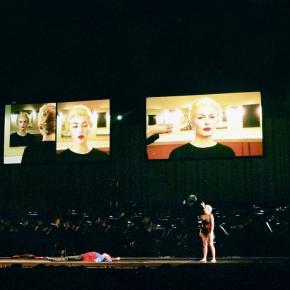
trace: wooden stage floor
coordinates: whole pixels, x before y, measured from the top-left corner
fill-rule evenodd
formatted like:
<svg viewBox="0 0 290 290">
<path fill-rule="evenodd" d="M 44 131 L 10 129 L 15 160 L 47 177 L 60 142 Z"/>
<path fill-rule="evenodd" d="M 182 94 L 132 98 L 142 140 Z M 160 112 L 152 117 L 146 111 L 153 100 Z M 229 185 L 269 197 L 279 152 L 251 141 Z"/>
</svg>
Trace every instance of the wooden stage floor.
<svg viewBox="0 0 290 290">
<path fill-rule="evenodd" d="M 290 257 L 218 257 L 217 263 L 201 263 L 198 258 L 189 257 L 185 258 L 161 257 L 157 258 L 149 257 L 121 257 L 121 260 L 110 263 L 70 262 L 56 262 L 43 259 L 12 259 L 2 257 L 0 261 L 0 289 L 11 290 L 91 290 L 99 289 L 106 290 L 176 290 L 212 290 L 255 290 L 259 289 L 268 290 L 289 290 L 290 264 Z"/>
<path fill-rule="evenodd" d="M 199 259 L 190 257 L 186 258 L 162 257 L 121 257 L 120 261 L 98 263 L 94 262 L 70 261 L 61 262 L 57 261 L 50 261 L 44 258 L 28 259 L 18 259 L 4 257 L 0 258 L 0 268 L 8 268 L 14 265 L 17 265 L 23 268 L 32 268 L 37 266 L 50 267 L 57 267 L 61 266 L 68 267 L 102 268 L 127 269 L 150 268 L 157 268 L 163 266 L 171 266 L 176 267 L 181 266 L 204 267 L 205 265 L 209 266 L 222 265 L 257 264 L 273 264 L 271 265 L 280 264 L 278 265 L 284 264 L 288 266 L 290 265 L 290 257 L 218 257 L 216 263 L 212 263 L 209 261 L 206 263 L 200 262 Z"/>
</svg>

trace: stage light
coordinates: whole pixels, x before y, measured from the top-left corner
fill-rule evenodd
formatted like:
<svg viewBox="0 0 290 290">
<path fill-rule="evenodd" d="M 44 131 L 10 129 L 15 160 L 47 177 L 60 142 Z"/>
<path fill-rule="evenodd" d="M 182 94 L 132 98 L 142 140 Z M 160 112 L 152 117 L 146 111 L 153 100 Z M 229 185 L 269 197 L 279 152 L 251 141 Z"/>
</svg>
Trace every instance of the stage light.
<svg viewBox="0 0 290 290">
<path fill-rule="evenodd" d="M 123 119 L 122 115 L 117 115 L 117 120 L 120 121 Z"/>
</svg>

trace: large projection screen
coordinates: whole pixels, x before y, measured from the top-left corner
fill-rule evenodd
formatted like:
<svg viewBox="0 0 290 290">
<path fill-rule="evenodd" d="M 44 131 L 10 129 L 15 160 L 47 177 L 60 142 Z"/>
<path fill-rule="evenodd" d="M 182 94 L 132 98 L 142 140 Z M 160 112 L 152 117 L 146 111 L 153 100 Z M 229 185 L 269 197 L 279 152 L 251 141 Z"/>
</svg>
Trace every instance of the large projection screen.
<svg viewBox="0 0 290 290">
<path fill-rule="evenodd" d="M 159 159 L 186 160 L 221 159 L 248 156 L 263 156 L 263 140 L 262 119 L 261 92 L 241 92 L 237 93 L 231 93 L 196 95 L 174 96 L 146 97 L 146 136 L 147 158 L 150 160 Z"/>
</svg>

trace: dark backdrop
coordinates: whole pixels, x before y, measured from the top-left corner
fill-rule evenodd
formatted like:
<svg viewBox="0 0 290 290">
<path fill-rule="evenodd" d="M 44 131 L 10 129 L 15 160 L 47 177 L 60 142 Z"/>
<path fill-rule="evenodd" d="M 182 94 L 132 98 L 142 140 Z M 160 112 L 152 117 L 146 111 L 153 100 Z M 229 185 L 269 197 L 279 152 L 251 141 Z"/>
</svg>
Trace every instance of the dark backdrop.
<svg viewBox="0 0 290 290">
<path fill-rule="evenodd" d="M 119 180 L 118 193 L 124 204 L 134 200 L 145 207 L 166 206 L 170 207 L 180 203 L 183 198 L 192 193 L 214 204 L 224 203 L 237 204 L 251 202 L 287 202 L 289 198 L 289 133 L 290 95 L 289 80 L 290 74 L 289 39 L 290 5 L 283 1 L 260 0 L 252 1 L 128 1 L 101 0 L 91 1 L 12 1 L 3 5 L 3 26 L 1 56 L 1 123 L 3 124 L 4 105 L 8 103 L 19 103 L 82 100 L 103 97 L 111 97 L 112 113 L 112 162 L 99 164 L 47 165 L 24 166 L 14 165 L 0 166 L 0 208 L 9 211 L 20 211 L 35 208 L 76 207 L 93 210 L 102 208 L 115 194 L 111 185 L 112 177 Z M 145 161 L 144 156 L 144 144 L 145 96 L 198 94 L 241 91 L 261 91 L 263 104 L 265 156 L 260 158 L 246 158 L 223 161 L 178 162 L 172 161 Z M 126 115 L 122 123 L 114 120 L 118 113 Z"/>
<path fill-rule="evenodd" d="M 144 129 L 138 125 L 122 123 L 117 124 L 112 127 L 112 143 L 111 162 L 100 163 L 45 165 L 9 165 L 1 166 L 1 188 L 0 203 L 3 210 L 18 210 L 60 208 L 78 208 L 84 210 L 98 210 L 108 205 L 110 200 L 118 198 L 125 205 L 132 201 L 147 208 L 157 207 L 170 208 L 178 205 L 190 194 L 195 194 L 200 198 L 217 205 L 229 204 L 233 206 L 243 203 L 283 203 L 289 201 L 289 140 L 290 124 L 289 119 L 283 118 L 265 119 L 264 126 L 265 156 L 256 158 L 239 158 L 231 160 L 185 161 L 146 161 L 144 154 Z M 112 185 L 112 179 L 118 179 L 118 187 Z"/>
</svg>

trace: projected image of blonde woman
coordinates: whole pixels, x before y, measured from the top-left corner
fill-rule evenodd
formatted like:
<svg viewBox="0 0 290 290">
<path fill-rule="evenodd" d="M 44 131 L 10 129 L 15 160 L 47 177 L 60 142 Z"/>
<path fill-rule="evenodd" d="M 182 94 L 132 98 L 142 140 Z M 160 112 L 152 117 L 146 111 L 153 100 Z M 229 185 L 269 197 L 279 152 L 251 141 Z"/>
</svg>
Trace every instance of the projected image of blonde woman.
<svg viewBox="0 0 290 290">
<path fill-rule="evenodd" d="M 173 150 L 170 154 L 169 159 L 180 159 L 178 160 L 192 159 L 196 160 L 201 159 L 224 158 L 236 156 L 234 152 L 230 147 L 224 145 L 217 142 L 213 139 L 213 135 L 215 131 L 218 124 L 222 117 L 222 113 L 220 105 L 216 101 L 209 97 L 201 97 L 192 103 L 190 112 L 189 117 L 189 122 L 191 127 L 194 131 L 194 135 L 192 141 L 181 146 Z"/>
<path fill-rule="evenodd" d="M 27 112 L 20 112 L 17 116 L 16 120 L 17 130 L 16 132 L 11 134 L 10 137 L 10 147 L 26 146 L 34 144 L 36 140 L 35 139 L 33 135 L 27 132 L 27 128 L 29 123 L 29 116 Z"/>
<path fill-rule="evenodd" d="M 70 110 L 68 114 L 67 120 L 70 134 L 72 141 L 69 147 L 58 155 L 58 159 L 61 161 L 85 161 L 108 160 L 109 156 L 104 152 L 89 145 L 88 140 L 89 134 L 91 129 L 93 125 L 92 114 L 90 109 L 84 105 L 74 105 Z"/>
</svg>

